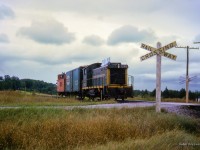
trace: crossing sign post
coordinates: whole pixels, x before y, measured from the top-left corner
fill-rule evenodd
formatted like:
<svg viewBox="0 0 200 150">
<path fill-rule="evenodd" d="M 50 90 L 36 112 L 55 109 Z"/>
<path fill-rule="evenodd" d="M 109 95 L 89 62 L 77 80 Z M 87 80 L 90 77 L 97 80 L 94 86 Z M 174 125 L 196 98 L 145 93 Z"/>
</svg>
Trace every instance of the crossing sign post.
<svg viewBox="0 0 200 150">
<path fill-rule="evenodd" d="M 173 42 L 165 46 L 158 48 L 157 46 L 157 49 L 153 47 L 146 45 L 142 43 L 141 46 L 141 48 L 151 51 L 151 52 L 145 55 L 140 57 L 141 61 L 145 60 L 155 55 L 160 55 L 164 56 L 173 60 L 176 60 L 177 56 L 166 52 L 165 51 L 176 46 L 176 44 L 177 46 L 176 41 Z"/>
<path fill-rule="evenodd" d="M 156 112 L 161 112 L 160 104 L 161 100 L 161 56 L 163 56 L 173 60 L 176 60 L 177 56 L 170 53 L 166 52 L 167 50 L 177 46 L 177 45 L 176 41 L 173 42 L 168 44 L 162 47 L 160 42 L 157 43 L 157 48 L 152 47 L 148 45 L 142 43 L 141 46 L 141 48 L 145 49 L 151 52 L 147 54 L 140 57 L 141 62 L 142 61 L 154 56 L 155 54 L 156 56 L 156 60 L 157 58 L 156 65 Z"/>
</svg>

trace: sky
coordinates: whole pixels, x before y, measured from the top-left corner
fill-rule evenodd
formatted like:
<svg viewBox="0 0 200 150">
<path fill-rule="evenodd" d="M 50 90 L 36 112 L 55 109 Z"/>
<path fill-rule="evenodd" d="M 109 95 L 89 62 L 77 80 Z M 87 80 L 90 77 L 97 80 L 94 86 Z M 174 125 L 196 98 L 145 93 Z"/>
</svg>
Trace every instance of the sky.
<svg viewBox="0 0 200 150">
<path fill-rule="evenodd" d="M 21 79 L 26 78 L 41 80 L 52 83 L 56 83 L 57 79 L 57 74 L 71 70 L 80 66 L 91 64 L 96 62 L 100 62 L 110 56 L 111 62 L 120 62 L 129 66 L 128 74 L 134 76 L 134 88 L 141 90 L 151 90 L 155 89 L 156 83 L 156 55 L 144 61 L 140 61 L 140 57 L 150 52 L 141 48 L 141 42 L 156 48 L 157 42 L 161 42 L 162 47 L 176 40 L 178 46 L 184 46 L 199 47 L 200 44 L 193 44 L 193 42 L 200 42 L 200 0 L 100 0 L 39 0 L 0 0 L 0 76 L 8 75 L 12 76 L 16 76 Z M 166 88 L 176 90 L 185 88 L 185 84 L 179 84 L 185 79 L 186 69 L 186 49 L 182 48 L 173 48 L 166 51 L 170 53 L 178 56 L 176 61 L 163 57 L 161 66 L 162 74 L 162 89 Z M 189 75 L 192 79 L 190 83 L 190 90 L 200 90 L 200 70 L 198 66 L 200 66 L 200 50 L 190 48 L 189 53 L 190 62 L 189 67 Z"/>
</svg>

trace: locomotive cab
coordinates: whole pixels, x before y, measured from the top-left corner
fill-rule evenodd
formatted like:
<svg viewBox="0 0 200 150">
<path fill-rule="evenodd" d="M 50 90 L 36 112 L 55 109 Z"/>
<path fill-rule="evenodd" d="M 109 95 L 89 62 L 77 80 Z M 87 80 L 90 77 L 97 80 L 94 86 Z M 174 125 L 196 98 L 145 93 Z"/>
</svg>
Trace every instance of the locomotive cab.
<svg viewBox="0 0 200 150">
<path fill-rule="evenodd" d="M 120 63 L 109 63 L 108 65 L 94 69 L 93 72 L 93 88 L 97 88 L 102 93 L 99 93 L 100 96 L 101 94 L 103 98 L 108 98 L 112 97 L 116 99 L 121 99 L 123 100 L 127 98 L 128 97 L 132 97 L 132 86 L 128 85 L 128 75 L 127 73 L 128 65 L 124 65 Z"/>
</svg>

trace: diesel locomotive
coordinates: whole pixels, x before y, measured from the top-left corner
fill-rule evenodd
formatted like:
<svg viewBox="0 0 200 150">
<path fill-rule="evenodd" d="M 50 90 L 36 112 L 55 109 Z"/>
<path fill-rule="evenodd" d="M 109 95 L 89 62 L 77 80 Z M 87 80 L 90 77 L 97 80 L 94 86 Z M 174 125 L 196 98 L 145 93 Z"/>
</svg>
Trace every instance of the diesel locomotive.
<svg viewBox="0 0 200 150">
<path fill-rule="evenodd" d="M 84 99 L 86 97 L 93 99 L 97 97 L 101 99 L 107 99 L 112 98 L 125 100 L 128 97 L 133 97 L 133 78 L 132 76 L 128 76 L 128 65 L 119 63 L 112 63 L 110 62 L 106 64 L 98 63 L 96 63 L 85 66 L 81 66 L 68 72 L 64 73 L 58 75 L 57 85 L 57 89 L 58 95 L 63 95 L 67 96 L 72 95 L 77 95 L 80 99 Z"/>
</svg>

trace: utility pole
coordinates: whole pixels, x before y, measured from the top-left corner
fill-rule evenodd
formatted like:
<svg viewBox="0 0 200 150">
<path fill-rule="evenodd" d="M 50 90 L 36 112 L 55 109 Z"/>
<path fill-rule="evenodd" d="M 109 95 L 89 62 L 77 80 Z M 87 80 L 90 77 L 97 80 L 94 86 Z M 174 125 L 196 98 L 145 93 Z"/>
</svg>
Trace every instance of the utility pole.
<svg viewBox="0 0 200 150">
<path fill-rule="evenodd" d="M 156 65 L 156 112 L 161 112 L 161 106 L 160 108 L 161 98 L 161 56 L 162 55 L 158 54 L 156 56 L 156 62 L 157 60 Z M 157 49 L 161 48 L 161 46 L 162 46 L 160 42 L 157 42 Z"/>
<path fill-rule="evenodd" d="M 183 46 L 178 46 L 175 48 L 186 48 L 187 52 L 187 56 L 186 69 L 186 103 L 190 102 L 189 101 L 189 80 L 190 82 L 189 77 L 189 50 L 192 49 L 200 49 L 198 48 L 186 46 L 182 47 Z"/>
</svg>

